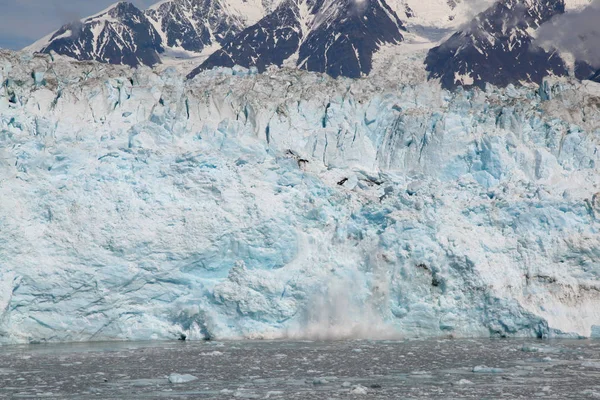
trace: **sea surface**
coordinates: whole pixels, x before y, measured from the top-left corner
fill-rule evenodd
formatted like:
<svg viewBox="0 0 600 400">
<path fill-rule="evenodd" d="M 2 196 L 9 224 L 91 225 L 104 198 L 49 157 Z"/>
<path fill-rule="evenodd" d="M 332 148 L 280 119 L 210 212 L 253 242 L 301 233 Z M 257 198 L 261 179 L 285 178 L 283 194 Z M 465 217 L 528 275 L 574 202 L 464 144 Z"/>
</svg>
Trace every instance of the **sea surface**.
<svg viewBox="0 0 600 400">
<path fill-rule="evenodd" d="M 600 341 L 586 340 L 551 341 L 498 339 L 491 340 L 333 341 L 329 342 L 287 341 L 99 343 L 38 345 L 0 347 L 0 398 L 107 399 L 344 399 L 352 398 L 361 399 L 577 399 L 600 398 Z"/>
</svg>

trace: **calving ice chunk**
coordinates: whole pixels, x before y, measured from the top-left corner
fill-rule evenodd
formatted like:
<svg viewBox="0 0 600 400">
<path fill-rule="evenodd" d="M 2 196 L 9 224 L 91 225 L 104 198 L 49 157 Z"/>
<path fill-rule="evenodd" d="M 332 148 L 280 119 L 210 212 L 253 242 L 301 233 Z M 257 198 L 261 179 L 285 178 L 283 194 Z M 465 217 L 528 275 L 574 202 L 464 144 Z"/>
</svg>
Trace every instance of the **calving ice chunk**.
<svg viewBox="0 0 600 400">
<path fill-rule="evenodd" d="M 189 82 L 172 68 L 159 73 L 150 69 L 71 62 L 64 58 L 1 52 L 0 141 L 0 343 L 15 343 L 68 340 L 330 337 L 503 336 L 568 337 L 590 336 L 599 332 L 600 204 L 598 83 L 552 79 L 539 86 L 449 92 L 432 83 L 405 85 L 378 75 L 366 80 L 333 79 L 290 68 L 261 74 L 241 68 L 206 71 Z"/>
</svg>

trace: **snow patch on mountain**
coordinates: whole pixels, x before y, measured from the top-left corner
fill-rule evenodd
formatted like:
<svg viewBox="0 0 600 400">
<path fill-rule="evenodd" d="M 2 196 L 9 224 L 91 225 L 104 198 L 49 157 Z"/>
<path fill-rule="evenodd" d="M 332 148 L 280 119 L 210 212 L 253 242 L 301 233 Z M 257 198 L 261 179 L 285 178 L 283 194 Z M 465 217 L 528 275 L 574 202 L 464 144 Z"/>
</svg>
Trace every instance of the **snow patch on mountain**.
<svg viewBox="0 0 600 400">
<path fill-rule="evenodd" d="M 462 25 L 466 23 L 476 15 L 490 6 L 494 0 L 480 0 L 476 1 L 466 0 L 387 0 L 388 4 L 395 10 L 397 14 L 403 17 L 407 17 L 407 23 L 412 32 L 419 33 L 421 29 L 434 28 L 441 31 L 456 30 Z"/>
<path fill-rule="evenodd" d="M 588 6 L 594 2 L 596 0 L 565 0 L 565 8 L 567 12 L 578 11 Z"/>
</svg>

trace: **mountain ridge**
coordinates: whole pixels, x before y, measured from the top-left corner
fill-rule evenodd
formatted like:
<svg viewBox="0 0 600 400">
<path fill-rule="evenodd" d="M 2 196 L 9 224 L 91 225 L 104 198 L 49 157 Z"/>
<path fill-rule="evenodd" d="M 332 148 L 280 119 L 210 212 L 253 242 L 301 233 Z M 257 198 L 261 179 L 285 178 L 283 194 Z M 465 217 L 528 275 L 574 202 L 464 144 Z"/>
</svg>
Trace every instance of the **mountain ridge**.
<svg viewBox="0 0 600 400">
<path fill-rule="evenodd" d="M 270 66 L 291 66 L 336 77 L 362 78 L 371 74 L 374 58 L 383 47 L 402 46 L 408 36 L 420 38 L 426 46 L 431 46 L 423 64 L 429 79 L 439 80 L 444 88 L 493 85 L 503 86 L 525 82 L 539 83 L 545 75 L 565 76 L 572 74 L 579 79 L 598 79 L 596 69 L 577 59 L 574 71 L 556 50 L 539 48 L 535 43 L 534 32 L 543 24 L 568 10 L 581 10 L 590 0 L 501 0 L 494 2 L 482 1 L 474 9 L 471 2 L 457 0 L 162 0 L 143 11 L 130 3 L 120 2 L 95 15 L 64 26 L 54 33 L 28 47 L 30 51 L 54 52 L 78 59 L 133 66 L 147 65 L 153 67 L 167 60 L 170 66 L 185 60 L 189 79 L 202 71 L 218 67 L 255 67 L 262 73 Z M 472 17 L 469 13 L 484 9 Z"/>
<path fill-rule="evenodd" d="M 254 25 L 249 27 L 218 50 L 187 76 L 191 78 L 203 70 L 220 66 L 229 67 L 236 65 L 247 67 L 256 66 L 261 73 L 270 65 L 282 66 L 285 61 L 296 55 L 298 59 L 295 64 L 298 68 L 316 72 L 323 72 L 334 77 L 341 76 L 357 78 L 370 73 L 373 54 L 380 44 L 401 42 L 403 38 L 404 25 L 393 10 L 383 0 L 373 0 L 354 5 L 355 0 L 332 1 L 328 0 L 286 0 L 273 12 Z"/>
<path fill-rule="evenodd" d="M 503 0 L 495 3 L 492 7 L 476 16 L 473 22 L 440 45 L 430 50 L 425 62 L 429 78 L 440 79 L 443 87 L 452 89 L 458 86 L 484 86 L 488 83 L 501 86 L 520 81 L 539 82 L 550 73 L 557 75 L 569 75 L 564 62 L 558 55 L 535 46 L 533 42 L 533 31 L 553 17 L 565 13 L 565 4 L 563 0 L 543 0 L 535 2 L 528 0 Z"/>
<path fill-rule="evenodd" d="M 54 52 L 81 60 L 92 60 L 114 64 L 123 64 L 135 67 L 142 64 L 152 66 L 160 62 L 159 54 L 165 50 L 159 34 L 149 22 L 141 10 L 127 2 L 119 2 L 101 12 L 81 20 L 66 24 L 54 33 L 48 36 L 47 45 L 38 42 L 29 47 L 35 51 L 37 46 L 40 52 Z"/>
</svg>

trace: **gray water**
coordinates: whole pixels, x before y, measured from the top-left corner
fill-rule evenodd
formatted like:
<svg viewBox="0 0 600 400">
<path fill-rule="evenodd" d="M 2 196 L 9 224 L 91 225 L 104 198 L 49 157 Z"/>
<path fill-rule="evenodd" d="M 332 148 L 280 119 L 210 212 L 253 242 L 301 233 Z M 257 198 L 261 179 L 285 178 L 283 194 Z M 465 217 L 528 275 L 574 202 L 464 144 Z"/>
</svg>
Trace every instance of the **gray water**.
<svg viewBox="0 0 600 400">
<path fill-rule="evenodd" d="M 336 342 L 188 342 L 71 344 L 0 347 L 0 398 L 113 399 L 232 399 L 236 398 L 279 399 L 528 399 L 540 397 L 550 399 L 575 399 L 600 398 L 600 341 L 472 340 L 426 340 L 389 342 L 354 341 Z M 197 379 L 187 383 L 172 384 L 168 378 L 173 373 L 194 375 Z"/>
</svg>

